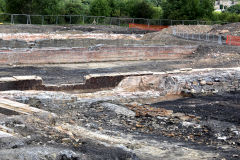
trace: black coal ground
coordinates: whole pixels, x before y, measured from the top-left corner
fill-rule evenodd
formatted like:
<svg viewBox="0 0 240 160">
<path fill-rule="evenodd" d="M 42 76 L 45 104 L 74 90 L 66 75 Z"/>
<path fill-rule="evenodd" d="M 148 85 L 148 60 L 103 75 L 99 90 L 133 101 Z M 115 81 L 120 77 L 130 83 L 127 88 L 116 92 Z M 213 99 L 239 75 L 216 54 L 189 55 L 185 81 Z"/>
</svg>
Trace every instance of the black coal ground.
<svg viewBox="0 0 240 160">
<path fill-rule="evenodd" d="M 113 135 L 121 133 L 126 135 L 133 134 L 136 139 L 142 139 L 147 137 L 149 140 L 153 139 L 159 141 L 166 141 L 170 143 L 175 142 L 181 142 L 183 146 L 199 150 L 215 152 L 221 156 L 216 158 L 235 159 L 239 159 L 240 155 L 239 148 L 240 150 L 240 107 L 239 102 L 240 92 L 235 92 L 231 93 L 225 93 L 220 95 L 204 96 L 179 99 L 180 100 L 160 102 L 150 105 L 157 108 L 164 108 L 169 110 L 173 110 L 174 113 L 182 113 L 198 117 L 197 121 L 192 119 L 185 121 L 183 121 L 176 116 L 165 117 L 141 116 L 136 117 L 132 116 L 119 114 L 108 108 L 104 108 L 104 101 L 98 101 L 90 104 L 85 104 L 75 101 L 76 102 L 60 100 L 43 100 L 32 98 L 28 98 L 23 101 L 18 98 L 20 102 L 23 102 L 31 105 L 31 106 L 43 109 L 53 112 L 60 116 L 57 123 L 70 123 L 79 125 L 93 131 L 97 131 L 106 130 L 105 134 Z M 114 156 L 119 158 L 124 157 L 132 157 L 137 159 L 136 155 L 130 153 L 118 148 L 105 148 L 110 151 L 106 153 L 102 145 L 97 144 L 92 140 L 85 140 L 79 147 L 74 146 L 75 141 L 71 140 L 67 144 L 68 147 L 72 147 L 81 152 L 87 152 L 88 156 L 96 155 L 96 159 L 102 159 L 107 158 L 112 159 Z M 27 142 L 32 145 L 39 143 L 43 144 L 49 141 L 53 140 L 55 145 L 61 144 L 62 140 L 65 138 L 70 138 L 66 135 L 59 135 L 54 138 L 46 136 L 41 132 L 50 132 L 40 128 L 44 128 L 44 126 L 31 126 L 29 130 L 25 128 L 25 129 L 18 132 L 27 135 L 37 135 L 38 138 L 32 141 Z M 109 104 L 122 106 L 126 108 L 125 104 L 117 101 L 110 101 Z M 10 127 L 15 127 L 10 123 L 5 123 Z M 103 152 L 108 154 L 100 154 Z M 131 150 L 131 144 L 129 147 Z M 14 129 L 19 130 L 19 128 Z"/>
<path fill-rule="evenodd" d="M 92 68 L 84 68 L 78 67 L 72 68 L 66 67 L 63 65 L 55 66 L 57 65 L 51 66 L 51 65 L 43 67 L 41 66 L 0 66 L 0 76 L 3 77 L 15 76 L 32 75 L 41 76 L 45 84 L 63 84 L 82 83 L 84 80 L 84 76 L 89 74 L 93 74 L 110 73 L 129 72 L 130 71 L 134 72 L 141 71 L 150 71 L 154 72 L 169 71 L 176 69 L 183 68 L 222 68 L 223 65 L 227 67 L 234 67 L 239 64 L 239 59 L 232 60 L 227 62 L 217 62 L 216 65 L 213 61 L 209 64 L 205 64 L 201 63 L 199 64 L 194 62 L 193 59 L 188 59 L 186 60 L 178 60 L 164 61 L 160 60 L 146 61 L 142 61 L 141 64 L 132 62 L 124 62 L 125 66 L 118 65 L 114 67 L 108 66 L 111 62 L 106 64 L 102 63 L 96 63 L 96 65 L 106 65 L 106 67 Z"/>
</svg>

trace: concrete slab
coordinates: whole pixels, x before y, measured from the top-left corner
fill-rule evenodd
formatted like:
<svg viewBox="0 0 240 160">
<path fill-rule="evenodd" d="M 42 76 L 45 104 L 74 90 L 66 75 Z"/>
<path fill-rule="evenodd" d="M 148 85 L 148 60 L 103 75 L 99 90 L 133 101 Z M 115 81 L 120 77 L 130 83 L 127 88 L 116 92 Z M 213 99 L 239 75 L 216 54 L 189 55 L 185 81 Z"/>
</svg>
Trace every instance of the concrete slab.
<svg viewBox="0 0 240 160">
<path fill-rule="evenodd" d="M 11 82 L 16 81 L 16 79 L 12 77 L 4 77 L 0 78 L 0 83 L 3 82 Z"/>
<path fill-rule="evenodd" d="M 2 131 L 0 131 L 0 138 L 11 137 L 13 137 L 13 135 Z"/>
<path fill-rule="evenodd" d="M 2 108 L 17 112 L 21 114 L 27 114 L 27 115 L 36 113 L 53 114 L 51 113 L 37 108 L 31 107 L 29 105 L 21 103 L 6 99 L 2 98 L 0 98 L 0 108 Z"/>
<path fill-rule="evenodd" d="M 28 80 L 42 80 L 42 78 L 38 76 L 32 75 L 28 76 L 13 76 L 13 78 L 19 81 Z"/>
</svg>

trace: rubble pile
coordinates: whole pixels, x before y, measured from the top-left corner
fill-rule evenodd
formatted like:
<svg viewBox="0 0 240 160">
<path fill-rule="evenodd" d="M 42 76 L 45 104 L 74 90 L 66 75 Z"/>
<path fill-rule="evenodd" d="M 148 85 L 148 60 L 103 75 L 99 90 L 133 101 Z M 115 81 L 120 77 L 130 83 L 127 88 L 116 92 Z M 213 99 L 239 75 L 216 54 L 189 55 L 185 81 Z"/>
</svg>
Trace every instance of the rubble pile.
<svg viewBox="0 0 240 160">
<path fill-rule="evenodd" d="M 208 25 L 187 25 L 189 26 L 183 25 L 177 25 L 175 26 L 171 26 L 162 30 L 158 32 L 150 33 L 145 34 L 142 39 L 143 40 L 164 40 L 162 39 L 167 38 L 167 35 L 169 35 L 173 34 L 173 30 L 175 30 L 179 32 L 194 33 L 196 34 L 201 33 L 207 33 L 212 30 L 212 26 Z"/>
<path fill-rule="evenodd" d="M 218 34 L 227 35 L 231 35 L 240 36 L 240 22 L 236 23 L 231 23 L 223 25 L 218 25 L 212 28 L 213 29 L 209 32 L 211 33 Z"/>
</svg>

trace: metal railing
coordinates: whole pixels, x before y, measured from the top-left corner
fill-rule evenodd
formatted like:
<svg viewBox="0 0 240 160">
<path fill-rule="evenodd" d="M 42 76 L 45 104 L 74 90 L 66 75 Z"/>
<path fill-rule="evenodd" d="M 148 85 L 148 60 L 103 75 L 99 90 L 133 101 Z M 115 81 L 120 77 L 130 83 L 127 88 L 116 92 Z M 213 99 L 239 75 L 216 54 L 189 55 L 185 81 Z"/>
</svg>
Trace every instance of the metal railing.
<svg viewBox="0 0 240 160">
<path fill-rule="evenodd" d="M 179 30 L 175 28 L 174 27 L 172 34 L 173 36 L 181 38 L 188 40 L 192 40 L 196 41 L 203 42 L 210 44 L 228 45 L 229 46 L 239 47 L 240 46 L 240 42 L 235 40 L 232 40 L 230 37 L 227 41 L 227 35 L 223 35 L 208 33 L 190 33 L 186 31 Z M 229 37 L 231 34 L 232 33 L 229 33 Z"/>
<path fill-rule="evenodd" d="M 188 40 L 204 41 L 206 42 L 222 44 L 226 44 L 224 40 L 226 40 L 226 38 L 224 36 L 220 35 L 213 34 L 207 33 L 190 33 L 185 31 L 181 31 L 176 29 L 173 29 L 173 33 L 172 33 L 174 36 L 182 38 Z"/>
<path fill-rule="evenodd" d="M 112 17 L 98 16 L 76 15 L 39 15 L 17 14 L 13 14 L 3 13 L 1 14 L 0 15 L 0 21 L 1 23 L 14 24 L 28 24 L 49 25 L 53 24 L 57 25 L 76 24 L 96 24 L 109 25 L 128 26 L 130 22 L 131 23 L 141 24 L 154 25 L 164 25 L 168 26 L 173 25 L 208 25 L 221 24 L 225 24 L 229 22 L 213 21 L 209 21 L 187 20 L 178 20 L 160 19 L 156 19 L 134 18 L 128 18 Z"/>
</svg>

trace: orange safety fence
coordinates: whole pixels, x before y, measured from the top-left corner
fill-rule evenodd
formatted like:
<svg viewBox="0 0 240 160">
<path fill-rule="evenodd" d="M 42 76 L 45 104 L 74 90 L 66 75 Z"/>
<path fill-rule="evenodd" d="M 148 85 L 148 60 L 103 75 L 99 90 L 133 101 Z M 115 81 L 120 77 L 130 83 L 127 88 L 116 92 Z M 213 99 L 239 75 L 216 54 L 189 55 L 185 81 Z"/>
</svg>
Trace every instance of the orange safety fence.
<svg viewBox="0 0 240 160">
<path fill-rule="evenodd" d="M 240 36 L 235 36 L 227 35 L 227 37 L 226 44 L 231 45 L 240 46 Z"/>
<path fill-rule="evenodd" d="M 160 31 L 165 28 L 168 28 L 168 26 L 158 25 L 149 25 L 141 24 L 129 23 L 129 28 L 135 28 L 143 30 L 158 31 Z"/>
</svg>

